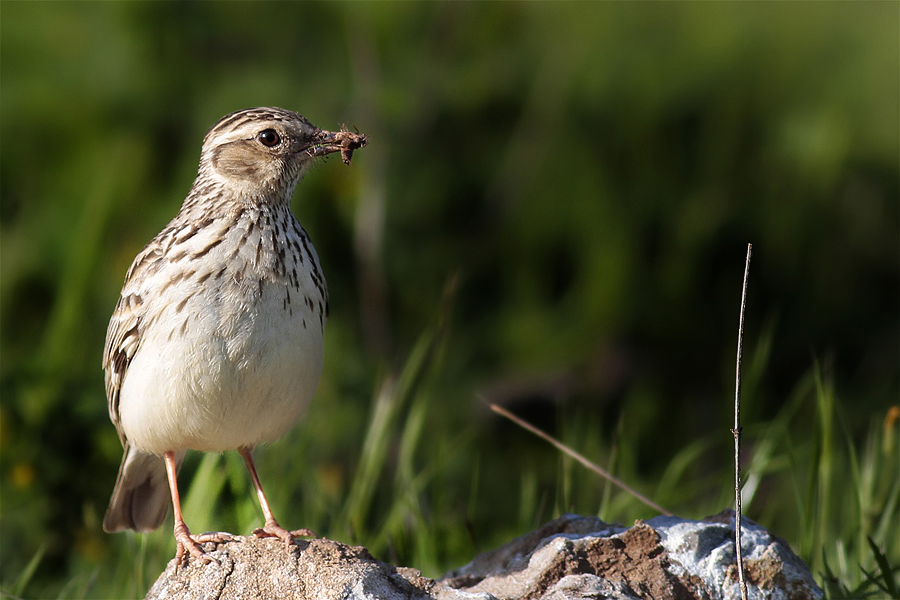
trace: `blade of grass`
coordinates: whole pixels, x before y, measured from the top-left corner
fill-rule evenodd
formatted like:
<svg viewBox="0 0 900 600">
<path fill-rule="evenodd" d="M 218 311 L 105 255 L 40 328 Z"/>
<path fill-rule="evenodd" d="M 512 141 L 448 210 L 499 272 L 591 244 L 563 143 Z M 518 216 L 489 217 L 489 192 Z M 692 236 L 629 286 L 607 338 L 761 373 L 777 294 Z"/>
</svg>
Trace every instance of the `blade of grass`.
<svg viewBox="0 0 900 600">
<path fill-rule="evenodd" d="M 366 536 L 365 520 L 372 503 L 376 486 L 388 457 L 392 431 L 402 409 L 419 390 L 425 377 L 433 366 L 437 352 L 444 335 L 456 284 L 456 278 L 451 278 L 444 290 L 444 294 L 435 323 L 427 328 L 420 337 L 398 377 L 387 376 L 379 387 L 363 445 L 360 462 L 348 494 L 342 519 L 345 529 L 359 536 Z"/>
<path fill-rule="evenodd" d="M 42 560 L 47 548 L 47 543 L 43 542 L 13 584 L 13 596 L 21 596 L 34 575 L 37 568 Z"/>
<path fill-rule="evenodd" d="M 850 598 L 850 592 L 843 586 L 838 578 L 831 569 L 823 548 L 822 553 L 822 560 L 821 583 L 826 596 L 830 600 L 844 600 Z"/>
<path fill-rule="evenodd" d="M 612 437 L 609 456 L 608 469 L 610 473 L 615 473 L 618 457 L 619 443 L 622 438 L 622 433 L 624 425 L 624 410 L 617 422 L 617 425 Z M 605 480 L 599 508 L 597 514 L 600 519 L 606 521 L 609 513 L 610 500 L 612 491 L 612 484 L 609 480 Z"/>
<path fill-rule="evenodd" d="M 878 586 L 883 588 L 892 598 L 896 600 L 900 599 L 900 588 L 894 578 L 892 569 L 885 555 L 879 548 L 871 537 L 867 536 L 867 542 L 872 551 L 875 560 L 881 572 L 881 575 L 884 581 L 884 586 Z"/>
<path fill-rule="evenodd" d="M 216 522 L 214 509 L 225 483 L 225 479 L 220 472 L 219 466 L 223 456 L 218 453 L 207 452 L 202 455 L 200 463 L 192 478 L 188 493 L 183 504 L 183 511 L 186 521 L 190 520 L 191 529 L 198 532 L 209 531 L 216 528 Z"/>
<path fill-rule="evenodd" d="M 876 536 L 880 539 L 886 539 L 890 531 L 896 532 L 898 528 L 896 522 L 900 513 L 900 479 L 895 479 L 887 501 L 885 504 L 881 517 L 875 530 Z"/>
<path fill-rule="evenodd" d="M 690 466 L 694 464 L 700 457 L 708 454 L 714 442 L 710 436 L 696 440 L 675 454 L 668 463 L 665 470 L 660 478 L 656 490 L 655 497 L 662 499 L 666 498 L 673 499 L 677 493 L 693 486 L 681 484 L 681 480 Z"/>
<path fill-rule="evenodd" d="M 834 429 L 834 396 L 831 383 L 825 380 L 818 362 L 813 366 L 817 415 L 814 443 L 813 458 L 810 462 L 810 466 L 807 501 L 807 529 L 810 549 L 823 547 L 823 541 L 828 538 L 828 528 L 832 525 L 829 518 L 832 484 L 835 458 L 833 441 Z M 822 566 L 815 563 L 810 567 L 815 571 Z M 818 552 L 814 556 L 818 562 Z"/>
</svg>

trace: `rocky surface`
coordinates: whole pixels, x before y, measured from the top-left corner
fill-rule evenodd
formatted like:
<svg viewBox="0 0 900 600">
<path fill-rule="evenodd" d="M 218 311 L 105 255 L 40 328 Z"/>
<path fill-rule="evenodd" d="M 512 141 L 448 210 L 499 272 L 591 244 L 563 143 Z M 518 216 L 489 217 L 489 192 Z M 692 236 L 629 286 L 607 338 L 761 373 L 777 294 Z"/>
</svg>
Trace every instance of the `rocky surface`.
<svg viewBox="0 0 900 600">
<path fill-rule="evenodd" d="M 661 516 L 629 527 L 604 523 L 597 518 L 566 515 L 473 560 L 436 581 L 423 576 L 415 569 L 392 566 L 374 559 L 366 549 L 328 540 L 301 541 L 290 551 L 278 540 L 242 536 L 224 544 L 205 546 L 218 563 L 205 564 L 194 559 L 176 571 L 173 560 L 148 593 L 147 599 L 230 599 L 234 598 L 345 599 L 528 600 L 609 599 L 740 599 L 733 550 L 733 512 L 727 511 L 699 522 Z M 750 599 L 822 599 L 822 593 L 803 564 L 784 543 L 762 527 L 745 519 L 742 536 L 746 580 Z"/>
</svg>

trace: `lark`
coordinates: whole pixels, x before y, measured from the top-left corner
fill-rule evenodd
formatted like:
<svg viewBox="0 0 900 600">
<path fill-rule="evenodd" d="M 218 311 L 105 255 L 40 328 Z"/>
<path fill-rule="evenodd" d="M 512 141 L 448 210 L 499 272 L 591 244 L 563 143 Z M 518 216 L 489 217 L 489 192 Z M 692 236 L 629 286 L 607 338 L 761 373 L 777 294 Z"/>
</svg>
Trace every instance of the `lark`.
<svg viewBox="0 0 900 600">
<path fill-rule="evenodd" d="M 177 216 L 134 258 L 109 324 L 103 358 L 109 413 L 124 447 L 124 456 L 103 526 L 107 532 L 130 529 L 145 533 L 158 528 L 166 516 L 170 494 L 174 512 L 177 565 L 190 556 L 210 563 L 201 543 L 227 541 L 232 536 L 223 532 L 192 536 L 182 516 L 176 474 L 188 450 L 218 452 L 236 449 L 245 460 L 265 518 L 264 526 L 253 533 L 262 537 L 278 537 L 291 547 L 296 536 L 315 536 L 308 530 L 287 531 L 276 522 L 261 486 L 251 454 L 254 447 L 280 438 L 300 419 L 316 389 L 323 364 L 323 333 L 328 314 L 328 291 L 318 256 L 307 234 L 289 208 L 293 190 L 313 162 L 337 151 L 348 165 L 354 151 L 367 145 L 367 136 L 341 129 L 337 132 L 320 130 L 299 114 L 284 109 L 264 107 L 238 111 L 222 118 L 204 137 L 198 175 Z"/>
</svg>

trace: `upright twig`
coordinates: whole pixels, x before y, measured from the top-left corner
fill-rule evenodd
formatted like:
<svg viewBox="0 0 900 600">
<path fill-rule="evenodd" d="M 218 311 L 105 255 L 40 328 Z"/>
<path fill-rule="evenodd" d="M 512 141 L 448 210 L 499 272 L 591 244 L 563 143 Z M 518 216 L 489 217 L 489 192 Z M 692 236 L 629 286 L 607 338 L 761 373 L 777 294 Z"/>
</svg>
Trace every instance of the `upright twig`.
<svg viewBox="0 0 900 600">
<path fill-rule="evenodd" d="M 741 496 L 740 473 L 740 441 L 741 436 L 740 413 L 741 387 L 741 372 L 744 319 L 749 271 L 752 249 L 752 244 L 748 244 L 746 258 L 741 301 L 737 349 L 734 412 L 734 427 L 732 431 L 734 439 L 734 474 L 735 496 L 735 542 L 736 560 L 738 572 L 738 578 L 742 600 L 747 600 L 748 596 L 747 587 L 744 577 L 741 542 Z"/>
</svg>

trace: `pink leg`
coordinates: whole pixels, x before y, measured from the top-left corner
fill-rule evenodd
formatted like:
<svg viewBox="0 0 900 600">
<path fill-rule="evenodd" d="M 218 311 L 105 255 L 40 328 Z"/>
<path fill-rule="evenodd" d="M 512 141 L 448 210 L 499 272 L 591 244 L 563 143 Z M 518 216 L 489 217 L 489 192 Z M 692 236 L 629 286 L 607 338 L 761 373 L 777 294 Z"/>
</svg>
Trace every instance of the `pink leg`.
<svg viewBox="0 0 900 600">
<path fill-rule="evenodd" d="M 175 524 L 174 529 L 174 536 L 177 542 L 176 565 L 181 565 L 186 557 L 186 550 L 193 557 L 206 563 L 215 562 L 213 558 L 205 554 L 204 550 L 200 547 L 200 543 L 211 542 L 222 543 L 231 539 L 230 534 L 221 532 L 196 535 L 191 534 L 183 519 L 180 504 L 180 499 L 177 482 L 176 469 L 176 463 L 173 452 L 164 452 L 164 457 L 170 489 L 172 497 Z"/>
<path fill-rule="evenodd" d="M 252 449 L 247 447 L 240 447 L 238 451 L 245 461 L 258 496 L 265 519 L 265 524 L 263 528 L 254 530 L 254 534 L 259 537 L 276 537 L 285 542 L 287 548 L 295 544 L 294 537 L 299 536 L 317 538 L 316 534 L 308 529 L 302 529 L 289 531 L 280 526 L 275 519 L 271 511 L 259 480 L 252 457 Z"/>
</svg>

